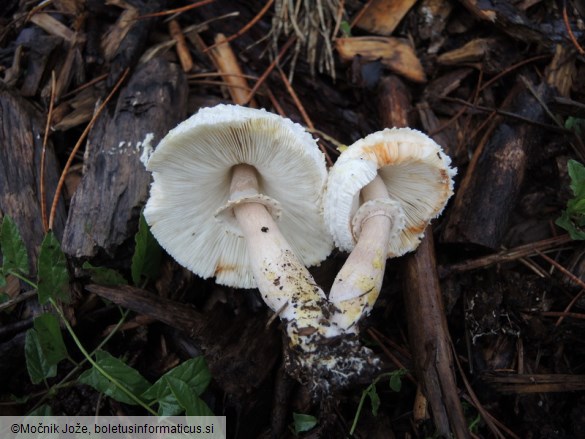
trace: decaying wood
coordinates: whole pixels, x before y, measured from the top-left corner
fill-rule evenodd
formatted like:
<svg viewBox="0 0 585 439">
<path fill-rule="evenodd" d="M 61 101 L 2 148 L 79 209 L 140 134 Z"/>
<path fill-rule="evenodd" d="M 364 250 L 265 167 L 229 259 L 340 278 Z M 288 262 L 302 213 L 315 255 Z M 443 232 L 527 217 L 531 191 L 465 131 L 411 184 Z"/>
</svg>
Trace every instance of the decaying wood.
<svg viewBox="0 0 585 439">
<path fill-rule="evenodd" d="M 341 59 L 346 62 L 351 61 L 354 57 L 359 56 L 368 61 L 373 61 L 380 60 L 385 67 L 398 74 L 414 82 L 422 82 L 426 81 L 426 76 L 423 68 L 411 44 L 402 39 L 391 37 L 380 37 L 368 36 L 364 37 L 338 38 L 335 40 L 336 48 Z"/>
<path fill-rule="evenodd" d="M 540 252 L 554 250 L 573 241 L 568 234 L 559 236 L 543 240 L 538 242 L 526 244 L 509 250 L 505 250 L 495 254 L 446 266 L 439 266 L 439 273 L 440 277 L 445 277 L 451 274 L 463 272 L 487 267 L 495 264 L 504 263 L 517 260 L 524 257 L 534 256 Z"/>
<path fill-rule="evenodd" d="M 176 43 L 176 49 L 183 71 L 187 73 L 191 71 L 194 65 L 193 60 L 190 54 L 185 37 L 179 23 L 175 20 L 171 20 L 169 23 L 169 32 L 172 37 Z"/>
<path fill-rule="evenodd" d="M 76 38 L 75 32 L 73 31 L 50 15 L 44 12 L 32 15 L 31 19 L 29 20 L 50 34 L 61 38 L 69 43 L 73 43 Z"/>
<path fill-rule="evenodd" d="M 444 28 L 446 27 L 448 19 L 453 9 L 453 2 L 446 0 L 422 0 L 417 7 L 419 17 L 421 17 L 418 28 L 419 36 L 423 39 L 431 39 L 431 44 L 428 49 L 429 53 L 436 53 L 441 45 L 443 39 L 442 37 Z"/>
<path fill-rule="evenodd" d="M 488 141 L 484 141 L 476 150 L 463 180 L 458 188 L 443 236 L 445 242 L 460 243 L 470 243 L 493 249 L 499 248 L 508 226 L 508 222 L 522 185 L 532 147 L 540 137 L 542 131 L 538 127 L 505 119 L 497 118 L 495 128 Z M 543 121 L 544 111 L 538 100 L 522 84 L 518 84 L 516 92 L 512 92 L 514 102 L 505 109 L 534 121 Z M 546 86 L 542 85 L 539 91 L 542 100 L 545 96 Z"/>
<path fill-rule="evenodd" d="M 366 8 L 355 24 L 359 28 L 363 29 L 375 34 L 390 36 L 397 26 L 417 0 L 402 0 L 396 1 L 378 0 L 374 0 L 369 2 L 365 7 Z"/>
<path fill-rule="evenodd" d="M 466 438 L 470 437 L 458 393 L 448 332 L 448 328 L 436 268 L 432 230 L 430 226 L 425 233 L 425 237 L 414 254 L 407 255 L 404 259 L 404 299 L 407 312 L 409 339 L 415 365 L 416 374 L 422 384 L 422 389 L 430 404 L 433 418 L 438 432 L 445 437 Z"/>
<path fill-rule="evenodd" d="M 204 314 L 184 304 L 158 296 L 144 290 L 129 286 L 107 287 L 96 285 L 88 285 L 86 289 L 123 307 L 150 317 L 188 334 L 204 352 L 210 369 L 217 382 L 227 393 L 241 397 L 260 387 L 270 375 L 273 367 L 280 354 L 280 336 L 278 331 L 266 328 L 267 318 L 243 313 L 231 316 L 223 306 L 216 306 Z"/>
<path fill-rule="evenodd" d="M 548 83 L 554 86 L 558 90 L 560 97 L 569 97 L 574 80 L 577 76 L 576 55 L 572 49 L 564 45 L 559 44 L 555 46 L 555 53 L 553 58 L 547 69 L 546 75 Z"/>
<path fill-rule="evenodd" d="M 510 36 L 522 41 L 528 41 L 540 44 L 542 46 L 548 46 L 552 45 L 553 34 L 547 34 L 545 29 L 541 29 L 537 24 L 530 21 L 524 12 L 519 9 L 511 2 L 502 2 L 492 1 L 484 2 L 480 0 L 459 0 L 473 15 L 482 20 L 492 23 Z"/>
<path fill-rule="evenodd" d="M 69 100 L 61 102 L 54 110 L 53 115 L 53 129 L 59 131 L 65 131 L 90 121 L 99 95 L 97 88 L 92 87 L 81 91 Z"/>
<path fill-rule="evenodd" d="M 22 236 L 29 255 L 31 273 L 35 273 L 38 250 L 45 234 L 41 218 L 41 197 L 40 190 L 42 145 L 45 128 L 44 116 L 30 104 L 12 91 L 0 89 L 0 162 L 0 215 L 10 215 L 16 223 Z M 51 204 L 59 176 L 59 171 L 52 144 L 48 142 L 45 161 L 44 181 L 46 190 L 45 199 L 47 207 Z M 59 204 L 53 232 L 60 238 L 65 224 L 65 212 L 63 204 Z"/>
<path fill-rule="evenodd" d="M 481 60 L 495 43 L 495 40 L 486 38 L 479 38 L 468 42 L 461 47 L 444 53 L 437 57 L 437 62 L 446 65 L 453 65 L 476 62 Z"/>
<path fill-rule="evenodd" d="M 137 1 L 135 6 L 131 5 L 126 2 L 120 2 L 125 10 L 106 38 L 101 42 L 106 47 L 111 48 L 106 51 L 106 59 L 110 61 L 109 76 L 107 82 L 108 86 L 112 87 L 120 77 L 122 73 L 126 68 L 134 66 L 144 51 L 148 38 L 149 33 L 154 23 L 154 19 L 136 19 L 141 15 L 145 15 L 161 9 L 161 6 L 164 0 L 151 0 L 142 2 Z"/>
<path fill-rule="evenodd" d="M 569 392 L 585 390 L 585 375 L 553 374 L 519 374 L 496 372 L 482 373 L 482 380 L 492 388 L 497 391 L 503 393 L 523 394 L 534 393 Z"/>
<path fill-rule="evenodd" d="M 448 330 L 436 268 L 432 235 L 432 228 L 429 226 L 421 243 L 416 252 L 404 258 L 404 280 L 403 287 L 406 317 L 408 322 L 410 347 L 413 355 L 414 368 L 423 393 L 430 403 L 433 419 L 438 432 L 447 437 L 451 432 L 458 438 L 468 437 L 466 422 L 459 399 L 450 347 Z M 406 88 L 397 77 L 386 77 L 381 82 L 378 104 L 378 110 L 384 126 L 406 127 L 410 125 L 409 121 L 410 99 Z"/>
<path fill-rule="evenodd" d="M 119 245 L 131 236 L 140 210 L 147 198 L 150 176 L 140 159 L 144 151 L 155 146 L 165 134 L 186 116 L 187 81 L 177 66 L 156 58 L 139 68 L 121 92 L 115 107 L 101 116 L 89 135 L 84 162 L 83 179 L 72 200 L 62 245 L 65 253 L 78 258 L 92 257 L 100 250 L 113 255 Z"/>
<path fill-rule="evenodd" d="M 378 114 L 380 115 L 382 123 L 385 127 L 408 127 L 411 125 L 409 121 L 410 94 L 406 86 L 400 79 L 395 76 L 386 76 L 380 80 L 379 85 Z"/>
<path fill-rule="evenodd" d="M 54 57 L 60 42 L 57 37 L 49 36 L 44 35 L 38 37 L 35 42 L 27 44 L 27 49 L 30 44 L 30 51 L 26 65 L 27 74 L 24 79 L 21 89 L 21 94 L 28 97 L 36 95 L 38 91 L 41 82 L 46 73 L 47 66 Z"/>
</svg>

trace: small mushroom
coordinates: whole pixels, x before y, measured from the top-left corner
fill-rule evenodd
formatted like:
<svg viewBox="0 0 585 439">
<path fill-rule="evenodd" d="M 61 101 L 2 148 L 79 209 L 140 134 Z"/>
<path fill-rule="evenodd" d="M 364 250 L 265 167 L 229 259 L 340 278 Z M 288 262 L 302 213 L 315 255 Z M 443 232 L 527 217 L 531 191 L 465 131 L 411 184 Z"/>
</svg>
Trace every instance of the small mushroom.
<svg viewBox="0 0 585 439">
<path fill-rule="evenodd" d="M 291 347 L 303 353 L 316 350 L 315 340 L 330 335 L 331 329 L 322 324 L 328 304 L 324 293 L 315 283 L 305 265 L 314 265 L 325 259 L 332 249 L 332 240 L 324 226 L 321 209 L 322 194 L 327 175 L 324 157 L 313 138 L 298 124 L 266 111 L 231 105 L 220 105 L 210 108 L 205 108 L 177 126 L 164 137 L 146 164 L 154 177 L 144 214 L 153 234 L 167 252 L 182 265 L 204 278 L 215 277 L 217 283 L 239 288 L 258 288 L 264 301 L 285 322 Z"/>
<path fill-rule="evenodd" d="M 370 312 L 380 292 L 387 258 L 400 256 L 416 249 L 430 220 L 440 215 L 453 191 L 453 179 L 457 169 L 450 168 L 450 159 L 433 140 L 421 132 L 407 128 L 393 128 L 373 133 L 349 146 L 340 156 L 330 171 L 324 202 L 324 216 L 335 243 L 341 250 L 352 252 L 336 277 L 328 299 L 338 310 L 330 320 L 343 332 L 357 332 L 357 323 L 362 316 Z"/>
</svg>

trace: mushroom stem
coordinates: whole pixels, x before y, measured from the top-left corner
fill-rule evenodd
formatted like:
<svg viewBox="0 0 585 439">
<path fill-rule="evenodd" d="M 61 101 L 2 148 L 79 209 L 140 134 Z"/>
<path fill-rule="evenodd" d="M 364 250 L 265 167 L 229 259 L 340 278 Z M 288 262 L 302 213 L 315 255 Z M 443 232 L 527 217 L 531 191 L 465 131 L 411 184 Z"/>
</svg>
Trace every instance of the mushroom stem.
<svg viewBox="0 0 585 439">
<path fill-rule="evenodd" d="M 362 220 L 361 231 L 356 244 L 336 278 L 330 291 L 329 300 L 339 310 L 334 313 L 331 320 L 344 333 L 357 333 L 357 323 L 362 316 L 369 313 L 378 297 L 383 280 L 388 250 L 389 241 L 397 219 L 392 214 L 392 210 L 377 209 L 373 208 Z M 374 180 L 367 185 L 361 190 L 362 206 L 369 201 L 390 199 L 385 185 L 380 177 L 376 176 Z M 396 215 L 403 215 L 398 209 Z"/>
<path fill-rule="evenodd" d="M 237 165 L 232 170 L 232 177 L 230 191 L 230 199 L 242 199 L 233 206 L 233 212 L 246 240 L 252 271 L 263 300 L 275 312 L 279 312 L 281 319 L 286 322 L 288 334 L 292 345 L 297 345 L 306 351 L 315 349 L 310 341 L 320 335 L 325 336 L 329 329 L 322 325 L 327 304 L 326 297 L 304 265 L 297 258 L 290 245 L 280 231 L 274 219 L 263 204 L 242 197 L 251 197 L 258 194 L 258 181 L 255 168 L 248 165 Z"/>
</svg>

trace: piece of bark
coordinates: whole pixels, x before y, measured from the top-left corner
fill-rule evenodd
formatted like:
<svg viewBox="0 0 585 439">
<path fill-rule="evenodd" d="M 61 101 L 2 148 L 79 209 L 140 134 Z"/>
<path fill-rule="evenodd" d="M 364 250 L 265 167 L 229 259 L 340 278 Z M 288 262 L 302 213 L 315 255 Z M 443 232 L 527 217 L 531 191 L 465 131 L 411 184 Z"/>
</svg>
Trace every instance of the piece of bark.
<svg viewBox="0 0 585 439">
<path fill-rule="evenodd" d="M 541 128 L 511 119 L 497 118 L 495 127 L 488 141 L 483 142 L 476 150 L 464 178 L 456 192 L 453 205 L 443 235 L 444 242 L 473 244 L 493 249 L 498 249 L 507 230 L 509 219 L 517 200 L 533 145 L 540 139 Z M 540 103 L 523 85 L 519 84 L 511 94 L 512 104 L 504 108 L 508 111 L 518 114 L 525 118 L 539 122 L 544 119 L 544 111 Z M 545 88 L 540 86 L 541 99 L 545 97 Z"/>
<path fill-rule="evenodd" d="M 458 1 L 472 14 L 481 20 L 492 23 L 498 28 L 513 38 L 525 43 L 535 43 L 550 50 L 554 50 L 554 45 L 562 42 L 565 37 L 564 33 L 552 31 L 554 29 L 565 27 L 561 19 L 552 18 L 546 21 L 546 25 L 541 25 L 531 21 L 522 10 L 518 9 L 514 2 L 502 1 L 463 0 Z M 578 40 L 583 35 L 576 23 L 571 23 L 571 27 L 574 31 Z"/>
<path fill-rule="evenodd" d="M 229 394 L 243 396 L 260 387 L 272 373 L 273 368 L 281 352 L 279 331 L 266 328 L 267 318 L 243 313 L 232 315 L 222 306 L 216 306 L 205 313 L 200 312 L 188 305 L 164 298 L 131 286 L 107 287 L 96 285 L 88 285 L 85 289 L 123 307 L 153 318 L 188 334 L 203 351 L 211 372 L 218 384 Z"/>
<path fill-rule="evenodd" d="M 411 125 L 409 120 L 410 106 L 411 99 L 408 90 L 403 82 L 395 76 L 386 76 L 380 80 L 378 91 L 378 113 L 380 116 L 384 127 L 408 127 Z"/>
<path fill-rule="evenodd" d="M 30 17 L 30 21 L 38 26 L 44 30 L 48 33 L 52 35 L 60 38 L 71 44 L 76 40 L 76 33 L 68 27 L 47 13 L 42 12 L 34 14 Z"/>
<path fill-rule="evenodd" d="M 385 67 L 398 74 L 414 82 L 426 82 L 426 76 L 421 63 L 416 54 L 412 45 L 405 40 L 392 37 L 380 37 L 368 36 L 364 37 L 338 38 L 335 40 L 336 48 L 341 59 L 346 62 L 351 61 L 355 56 L 360 56 L 367 61 L 373 61 L 380 60 Z"/>
<path fill-rule="evenodd" d="M 137 0 L 131 5 L 123 1 L 123 5 L 127 8 L 124 13 L 124 20 L 121 16 L 119 21 L 115 24 L 114 36 L 107 35 L 108 43 L 104 42 L 112 50 L 107 52 L 106 60 L 110 60 L 109 76 L 106 82 L 108 87 L 112 87 L 118 80 L 126 68 L 134 66 L 140 58 L 148 42 L 148 38 L 155 21 L 154 19 L 138 19 L 138 16 L 145 15 L 156 11 L 163 10 L 163 5 L 166 0 Z"/>
<path fill-rule="evenodd" d="M 33 96 L 37 94 L 41 81 L 46 76 L 47 66 L 58 50 L 60 42 L 58 37 L 44 35 L 35 40 L 34 44 L 30 43 L 28 56 L 26 58 L 27 65 L 26 72 L 21 89 L 21 94 L 26 97 Z"/>
<path fill-rule="evenodd" d="M 23 238 L 29 256 L 31 273 L 36 272 L 36 263 L 39 247 L 45 234 L 42 222 L 40 184 L 41 175 L 40 168 L 45 124 L 44 115 L 16 93 L 0 87 L 0 121 L 2 121 L 0 132 L 0 190 L 0 216 L 9 215 L 15 221 Z M 49 140 L 46 151 L 44 179 L 46 191 L 45 198 L 47 210 L 50 208 L 60 173 L 52 145 Z M 59 202 L 54 224 L 54 231 L 57 237 L 61 238 L 65 221 L 65 210 L 63 204 Z"/>
<path fill-rule="evenodd" d="M 215 37 L 214 46 L 210 51 L 211 58 L 219 72 L 223 74 L 222 79 L 228 86 L 228 91 L 234 103 L 241 105 L 247 104 L 251 90 L 239 64 L 237 58 L 225 36 L 223 34 L 219 34 Z M 253 98 L 248 104 L 252 109 L 258 106 Z"/>
<path fill-rule="evenodd" d="M 418 16 L 420 17 L 419 22 L 418 31 L 420 38 L 424 40 L 431 39 L 431 44 L 428 49 L 429 53 L 435 53 L 439 48 L 444 37 L 443 32 L 447 24 L 447 22 L 453 8 L 452 2 L 447 0 L 422 0 L 417 8 Z"/>
<path fill-rule="evenodd" d="M 357 27 L 365 30 L 371 33 L 388 36 L 392 33 L 406 14 L 412 7 L 417 0 L 397 0 L 393 1 L 381 0 L 374 0 L 369 2 L 365 7 L 366 8 L 356 23 Z"/>
<path fill-rule="evenodd" d="M 141 208 L 147 198 L 150 176 L 140 159 L 144 152 L 158 143 L 163 136 L 180 121 L 184 119 L 186 111 L 187 87 L 186 79 L 178 66 L 157 58 L 140 67 L 121 91 L 115 107 L 105 111 L 94 126 L 88 138 L 84 162 L 83 180 L 73 197 L 63 241 L 63 248 L 66 253 L 77 258 L 93 257 L 100 249 L 112 256 L 119 245 L 132 235 Z"/>
<path fill-rule="evenodd" d="M 168 23 L 169 32 L 176 44 L 175 45 L 176 51 L 183 70 L 183 71 L 187 73 L 191 71 L 194 67 L 194 63 L 188 48 L 186 40 L 180 25 L 177 20 L 173 19 Z"/>
<path fill-rule="evenodd" d="M 404 298 L 408 322 L 408 333 L 415 366 L 415 372 L 421 383 L 423 392 L 429 401 L 435 426 L 438 432 L 445 437 L 466 438 L 470 437 L 458 393 L 445 314 L 437 272 L 431 228 L 429 227 L 416 252 L 404 257 Z"/>
<path fill-rule="evenodd" d="M 466 64 L 481 61 L 496 42 L 494 39 L 478 38 L 468 42 L 461 47 L 449 51 L 442 54 L 437 57 L 437 63 L 445 65 L 451 65 Z"/>
<path fill-rule="evenodd" d="M 430 404 L 434 422 L 438 432 L 447 437 L 452 433 L 458 438 L 465 438 L 469 436 L 466 426 L 466 422 L 459 399 L 450 347 L 448 330 L 437 273 L 431 227 L 429 226 L 416 252 L 403 258 L 404 271 L 404 280 L 403 291 L 410 344 L 416 375 Z M 383 126 L 409 127 L 410 100 L 406 88 L 399 79 L 389 77 L 381 82 L 378 104 L 378 109 Z"/>
</svg>

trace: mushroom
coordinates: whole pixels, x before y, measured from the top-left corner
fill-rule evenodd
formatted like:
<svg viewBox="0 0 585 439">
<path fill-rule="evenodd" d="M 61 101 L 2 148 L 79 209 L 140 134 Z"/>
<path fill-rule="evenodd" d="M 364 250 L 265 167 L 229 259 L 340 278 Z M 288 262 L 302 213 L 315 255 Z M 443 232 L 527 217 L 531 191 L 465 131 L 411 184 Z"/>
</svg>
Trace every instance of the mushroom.
<svg viewBox="0 0 585 439">
<path fill-rule="evenodd" d="M 351 252 L 335 280 L 329 295 L 329 300 L 338 310 L 331 318 L 332 324 L 343 332 L 356 333 L 359 319 L 370 312 L 380 292 L 387 258 L 400 256 L 417 248 L 430 221 L 440 214 L 453 192 L 453 179 L 457 169 L 450 168 L 450 159 L 433 140 L 421 132 L 407 128 L 393 128 L 373 133 L 349 146 L 339 157 L 329 174 L 324 202 L 324 216 L 335 243 L 342 250 Z"/>
<path fill-rule="evenodd" d="M 146 164 L 153 176 L 150 196 L 144 213 L 154 235 L 167 252 L 182 265 L 204 278 L 215 277 L 217 283 L 238 288 L 259 288 L 265 303 L 285 320 L 299 323 L 300 329 L 316 325 L 312 320 L 319 314 L 311 311 L 326 296 L 315 284 L 305 265 L 317 264 L 330 253 L 332 246 L 331 238 L 325 230 L 319 206 L 326 177 L 325 161 L 314 140 L 300 125 L 269 112 L 233 105 L 220 105 L 210 108 L 204 108 L 169 132 L 162 140 Z"/>
<path fill-rule="evenodd" d="M 211 108 L 204 108 L 169 132 L 150 157 L 146 168 L 152 172 L 153 182 L 144 214 L 153 234 L 166 251 L 182 265 L 204 278 L 215 277 L 217 283 L 239 288 L 258 288 L 264 301 L 285 322 L 288 339 L 287 362 L 289 369 L 302 369 L 300 376 L 308 376 L 316 384 L 328 378 L 331 368 L 338 370 L 340 375 L 347 376 L 364 366 L 357 360 L 348 362 L 339 352 L 339 345 L 344 348 L 344 354 L 353 348 L 367 364 L 368 353 L 351 341 L 330 342 L 341 333 L 327 322 L 331 307 L 321 288 L 317 286 L 305 265 L 314 265 L 325 259 L 332 249 L 332 240 L 324 225 L 321 208 L 322 195 L 327 176 L 324 158 L 312 136 L 299 125 L 269 112 L 235 105 L 219 105 Z"/>
</svg>

